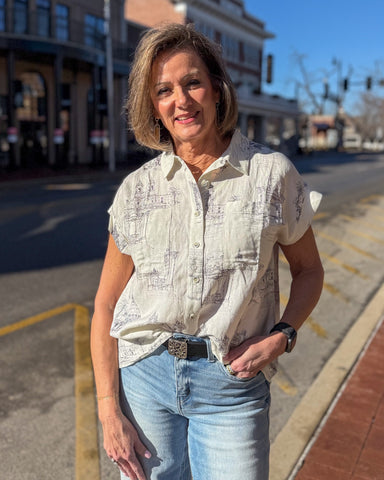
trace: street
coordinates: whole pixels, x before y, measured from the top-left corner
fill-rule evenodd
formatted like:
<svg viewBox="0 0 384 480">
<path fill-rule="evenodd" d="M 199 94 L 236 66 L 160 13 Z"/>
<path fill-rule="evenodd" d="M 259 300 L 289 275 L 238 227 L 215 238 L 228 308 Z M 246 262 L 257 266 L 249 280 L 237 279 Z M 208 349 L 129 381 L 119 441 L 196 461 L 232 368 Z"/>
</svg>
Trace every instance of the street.
<svg viewBox="0 0 384 480">
<path fill-rule="evenodd" d="M 107 209 L 124 174 L 99 173 L 84 178 L 59 178 L 30 182 L 0 183 L 0 290 L 1 294 L 0 319 L 0 361 L 2 374 L 0 380 L 0 449 L 4 479 L 20 480 L 53 478 L 83 480 L 87 478 L 106 480 L 119 477 L 103 452 L 100 431 L 92 430 L 94 407 L 84 408 L 83 401 L 94 397 L 89 385 L 90 369 L 87 336 L 92 308 L 107 242 Z M 323 294 L 318 305 L 300 332 L 294 353 L 282 356 L 279 371 L 272 384 L 271 441 L 284 426 L 301 399 L 368 302 L 384 281 L 384 154 L 318 153 L 308 156 L 297 157 L 294 163 L 309 184 L 325 195 L 313 225 L 326 274 Z M 286 260 L 281 255 L 280 270 L 282 310 L 288 299 L 290 275 Z"/>
</svg>

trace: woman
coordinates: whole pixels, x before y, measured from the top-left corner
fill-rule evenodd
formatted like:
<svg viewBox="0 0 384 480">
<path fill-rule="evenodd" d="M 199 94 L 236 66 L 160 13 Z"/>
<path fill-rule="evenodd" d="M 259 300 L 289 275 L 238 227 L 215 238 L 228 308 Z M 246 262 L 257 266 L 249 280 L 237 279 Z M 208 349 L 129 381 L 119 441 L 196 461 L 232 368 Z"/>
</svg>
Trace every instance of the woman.
<svg viewBox="0 0 384 480">
<path fill-rule="evenodd" d="M 315 306 L 322 288 L 323 272 L 310 224 L 321 195 L 310 191 L 287 158 L 246 139 L 236 130 L 237 108 L 234 90 L 216 46 L 190 26 L 172 25 L 148 31 L 138 47 L 132 68 L 127 110 L 131 126 L 139 143 L 164 152 L 127 177 L 119 189 L 110 210 L 110 238 L 95 304 L 91 343 L 100 418 L 103 427 L 105 451 L 121 470 L 122 478 L 182 480 L 263 480 L 268 479 L 269 435 L 269 383 L 275 371 L 277 358 L 294 347 L 297 331 Z M 279 246 L 287 257 L 292 274 L 290 299 L 281 319 L 279 312 L 277 256 Z"/>
</svg>

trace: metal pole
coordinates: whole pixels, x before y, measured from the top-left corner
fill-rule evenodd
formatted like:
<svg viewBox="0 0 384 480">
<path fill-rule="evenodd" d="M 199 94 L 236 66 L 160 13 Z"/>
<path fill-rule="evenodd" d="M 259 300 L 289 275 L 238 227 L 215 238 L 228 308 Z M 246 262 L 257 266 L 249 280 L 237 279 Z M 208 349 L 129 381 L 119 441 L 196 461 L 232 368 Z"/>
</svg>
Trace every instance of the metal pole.
<svg viewBox="0 0 384 480">
<path fill-rule="evenodd" d="M 108 158 L 109 171 L 114 172 L 115 170 L 115 148 L 114 125 L 114 114 L 113 103 L 114 99 L 113 86 L 113 61 L 112 44 L 110 22 L 110 0 L 104 0 L 105 35 L 106 45 L 105 44 L 106 52 L 106 66 L 107 88 L 107 103 L 108 125 L 109 135 Z"/>
</svg>

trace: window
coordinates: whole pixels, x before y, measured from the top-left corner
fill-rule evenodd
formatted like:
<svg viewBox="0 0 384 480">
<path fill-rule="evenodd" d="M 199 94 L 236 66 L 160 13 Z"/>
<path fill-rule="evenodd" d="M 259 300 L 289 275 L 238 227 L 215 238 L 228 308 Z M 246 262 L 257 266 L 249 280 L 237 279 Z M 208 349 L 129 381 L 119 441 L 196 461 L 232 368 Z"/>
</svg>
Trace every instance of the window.
<svg viewBox="0 0 384 480">
<path fill-rule="evenodd" d="M 101 49 L 104 49 L 104 19 L 90 14 L 86 14 L 85 19 L 85 44 L 89 46 Z"/>
<path fill-rule="evenodd" d="M 0 31 L 5 31 L 6 23 L 5 19 L 6 11 L 6 0 L 0 0 Z"/>
<path fill-rule="evenodd" d="M 14 0 L 13 5 L 14 6 L 13 11 L 13 29 L 14 33 L 22 34 L 27 33 L 28 29 L 28 0 Z"/>
<path fill-rule="evenodd" d="M 223 33 L 221 38 L 221 42 L 223 47 L 223 53 L 225 58 L 230 60 L 239 61 L 239 42 L 235 39 Z"/>
<path fill-rule="evenodd" d="M 249 45 L 250 44 L 244 44 L 244 63 L 255 67 L 259 67 L 260 61 L 260 51 L 258 47 Z"/>
<path fill-rule="evenodd" d="M 206 24 L 202 22 L 198 21 L 194 22 L 194 23 L 196 30 L 197 30 L 202 33 L 210 39 L 213 40 L 215 40 L 215 32 L 213 27 Z"/>
<path fill-rule="evenodd" d="M 58 40 L 67 41 L 69 40 L 69 9 L 67 6 L 60 4 L 56 4 L 56 37 Z"/>
<path fill-rule="evenodd" d="M 50 0 L 37 0 L 36 4 L 37 14 L 37 33 L 39 36 L 50 37 Z"/>
</svg>

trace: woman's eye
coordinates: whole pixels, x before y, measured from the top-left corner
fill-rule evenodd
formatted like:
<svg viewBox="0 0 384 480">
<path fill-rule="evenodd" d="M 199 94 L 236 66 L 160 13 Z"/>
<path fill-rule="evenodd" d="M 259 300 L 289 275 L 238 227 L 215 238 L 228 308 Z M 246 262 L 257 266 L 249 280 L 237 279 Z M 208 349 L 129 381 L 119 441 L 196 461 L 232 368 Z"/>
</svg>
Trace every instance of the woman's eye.
<svg viewBox="0 0 384 480">
<path fill-rule="evenodd" d="M 159 95 L 163 95 L 168 93 L 169 92 L 169 88 L 165 87 L 164 87 L 160 89 L 159 89 L 157 94 Z"/>
<path fill-rule="evenodd" d="M 192 79 L 191 81 L 190 79 L 189 85 L 193 86 L 200 85 L 200 81 L 196 79 Z"/>
</svg>

